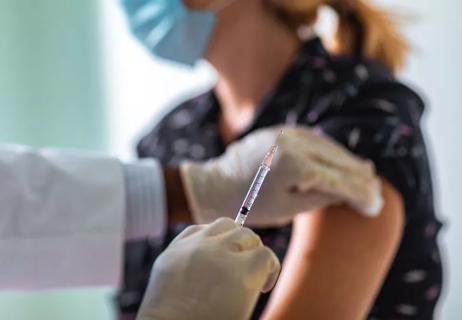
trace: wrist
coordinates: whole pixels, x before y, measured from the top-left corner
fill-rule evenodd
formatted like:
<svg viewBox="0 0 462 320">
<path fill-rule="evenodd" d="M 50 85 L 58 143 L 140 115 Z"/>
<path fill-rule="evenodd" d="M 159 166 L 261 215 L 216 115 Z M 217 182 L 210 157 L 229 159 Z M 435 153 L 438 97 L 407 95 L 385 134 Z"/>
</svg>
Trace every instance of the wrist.
<svg viewBox="0 0 462 320">
<path fill-rule="evenodd" d="M 167 166 L 163 166 L 163 170 L 165 185 L 167 204 L 168 220 L 169 224 L 180 223 L 192 223 L 193 221 L 189 208 L 188 202 L 185 193 L 183 182 L 181 177 L 180 172 L 178 167 Z"/>
</svg>

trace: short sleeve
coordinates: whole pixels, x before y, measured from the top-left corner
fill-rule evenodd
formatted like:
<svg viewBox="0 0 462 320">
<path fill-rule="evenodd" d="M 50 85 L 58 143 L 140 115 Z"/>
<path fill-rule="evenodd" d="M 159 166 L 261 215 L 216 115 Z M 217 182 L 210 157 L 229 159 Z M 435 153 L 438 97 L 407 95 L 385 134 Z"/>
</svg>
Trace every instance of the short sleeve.
<svg viewBox="0 0 462 320">
<path fill-rule="evenodd" d="M 407 87 L 397 82 L 386 81 L 365 85 L 356 96 L 349 99 L 341 106 L 325 115 L 318 124 L 318 129 L 325 134 L 330 136 L 356 154 L 362 157 L 372 160 L 376 167 L 377 173 L 388 180 L 400 192 L 404 199 L 411 203 L 417 199 L 417 194 L 425 188 L 430 188 L 421 173 L 427 171 L 421 167 L 426 165 L 426 152 L 420 128 L 420 120 L 423 109 L 423 103 L 417 94 Z"/>
</svg>

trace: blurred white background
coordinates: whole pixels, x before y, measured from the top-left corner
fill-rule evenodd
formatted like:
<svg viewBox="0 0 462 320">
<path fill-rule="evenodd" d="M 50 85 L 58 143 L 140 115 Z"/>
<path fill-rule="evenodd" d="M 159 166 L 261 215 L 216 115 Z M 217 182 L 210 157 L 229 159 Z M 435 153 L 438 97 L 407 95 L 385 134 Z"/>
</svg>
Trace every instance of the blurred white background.
<svg viewBox="0 0 462 320">
<path fill-rule="evenodd" d="M 134 145 L 142 133 L 164 112 L 186 97 L 208 88 L 213 83 L 214 73 L 203 63 L 193 70 L 183 69 L 152 58 L 129 34 L 121 11 L 116 0 L 100 0 L 98 7 L 93 0 L 59 0 L 44 0 L 40 1 L 45 18 L 39 19 L 31 13 L 29 18 L 40 24 L 45 24 L 55 17 L 64 17 L 68 14 L 80 15 L 81 26 L 66 33 L 39 33 L 36 28 L 23 27 L 23 11 L 2 9 L 15 7 L 16 0 L 0 0 L 0 42 L 0 59 L 6 63 L 0 63 L 0 124 L 5 128 L 12 128 L 16 130 L 0 130 L 0 141 L 14 141 L 39 145 L 66 146 L 65 140 L 55 140 L 60 128 L 39 140 L 33 139 L 33 133 L 23 134 L 22 126 L 26 110 L 39 115 L 42 109 L 33 109 L 32 102 L 52 113 L 59 112 L 59 104 L 68 104 L 65 98 L 43 103 L 43 89 L 56 90 L 60 83 L 46 82 L 40 90 L 28 92 L 29 99 L 23 102 L 24 83 L 19 81 L 30 76 L 38 78 L 45 76 L 60 79 L 55 72 L 56 65 L 49 63 L 46 69 L 30 68 L 20 80 L 10 81 L 19 63 L 28 59 L 41 63 L 33 49 L 38 50 L 45 58 L 50 47 L 74 34 L 87 34 L 87 37 L 72 39 L 80 42 L 75 48 L 79 50 L 94 47 L 101 50 L 83 50 L 90 64 L 75 65 L 69 70 L 76 85 L 84 82 L 95 69 L 101 70 L 92 78 L 101 79 L 99 89 L 91 92 L 91 99 L 76 102 L 86 105 L 80 110 L 93 120 L 97 119 L 102 125 L 88 128 L 86 120 L 78 122 L 87 132 L 92 132 L 97 142 L 87 145 L 82 142 L 82 136 L 75 134 L 67 146 L 101 150 L 127 159 L 134 158 Z M 427 102 L 427 112 L 423 123 L 432 153 L 434 179 L 437 193 L 437 209 L 445 225 L 440 238 L 446 262 L 445 292 L 440 304 L 440 319 L 459 319 L 462 308 L 459 302 L 462 291 L 462 218 L 459 212 L 459 183 L 462 179 L 462 171 L 459 166 L 462 161 L 462 127 L 459 123 L 462 118 L 462 81 L 458 78 L 462 73 L 462 24 L 458 21 L 462 3 L 454 0 L 423 0 L 406 3 L 396 0 L 379 0 L 381 4 L 410 13 L 416 18 L 404 28 L 415 49 L 402 76 L 405 81 L 422 93 Z M 109 288 L 89 290 L 71 290 L 48 293 L 28 294 L 22 293 L 0 294 L 0 319 L 18 320 L 39 319 L 111 319 Z M 16 51 L 10 49 L 17 43 L 3 40 L 13 35 L 20 36 L 26 44 L 28 39 L 33 39 L 34 46 L 21 47 Z M 11 61 L 16 58 L 20 49 L 21 61 L 12 66 Z M 329 30 L 329 19 L 320 25 L 322 30 Z M 75 97 L 87 95 L 84 85 Z M 16 104 L 23 105 L 24 112 L 17 112 Z M 76 59 L 82 54 L 79 52 L 66 58 Z M 68 120 L 69 111 L 57 119 Z M 34 0 L 22 1 L 38 7 Z M 78 6 L 64 6 L 65 3 L 78 3 Z M 66 19 L 62 19 L 62 28 L 66 28 Z M 7 67 L 10 72 L 5 74 L 1 70 Z M 14 131 L 22 134 L 10 134 Z"/>
</svg>

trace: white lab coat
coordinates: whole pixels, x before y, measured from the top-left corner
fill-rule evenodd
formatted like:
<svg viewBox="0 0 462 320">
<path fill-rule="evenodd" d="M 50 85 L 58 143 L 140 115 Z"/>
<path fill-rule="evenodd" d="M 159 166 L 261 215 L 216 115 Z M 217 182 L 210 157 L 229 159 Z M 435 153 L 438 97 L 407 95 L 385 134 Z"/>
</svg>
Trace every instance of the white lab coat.
<svg viewBox="0 0 462 320">
<path fill-rule="evenodd" d="M 124 180 L 121 163 L 114 159 L 84 156 L 68 153 L 64 154 L 53 151 L 35 151 L 22 147 L 1 147 L 0 152 L 0 289 L 38 289 L 59 287 L 99 285 L 116 285 L 120 282 L 123 250 L 125 209 Z"/>
</svg>

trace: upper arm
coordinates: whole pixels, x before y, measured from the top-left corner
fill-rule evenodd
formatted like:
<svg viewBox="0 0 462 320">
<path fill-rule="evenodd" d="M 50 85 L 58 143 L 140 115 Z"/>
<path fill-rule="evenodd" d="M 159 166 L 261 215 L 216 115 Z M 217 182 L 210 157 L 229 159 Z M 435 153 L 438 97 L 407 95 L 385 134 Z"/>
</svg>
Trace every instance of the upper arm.
<svg viewBox="0 0 462 320">
<path fill-rule="evenodd" d="M 366 316 L 379 291 L 399 246 L 405 220 L 404 201 L 408 203 L 414 201 L 415 190 L 422 187 L 425 183 L 419 175 L 419 165 L 414 156 L 425 149 L 422 141 L 419 123 L 420 116 L 423 110 L 423 103 L 416 94 L 401 84 L 392 81 L 376 83 L 364 87 L 359 93 L 340 108 L 332 108 L 323 115 L 317 125 L 320 131 L 342 144 L 352 152 L 372 161 L 382 179 L 384 206 L 379 216 L 374 219 L 363 218 L 352 209 L 345 206 L 330 207 L 299 215 L 295 220 L 290 246 L 279 282 L 272 295 L 265 314 L 265 319 L 360 319 Z"/>
<path fill-rule="evenodd" d="M 361 319 L 366 316 L 382 284 L 399 245 L 404 223 L 403 203 L 399 194 L 393 186 L 383 180 L 382 184 L 383 190 L 384 206 L 379 217 L 373 219 L 363 217 L 346 206 L 336 206 L 301 214 L 295 219 L 291 242 L 279 281 L 273 293 L 263 318 L 272 319 Z"/>
</svg>

